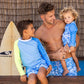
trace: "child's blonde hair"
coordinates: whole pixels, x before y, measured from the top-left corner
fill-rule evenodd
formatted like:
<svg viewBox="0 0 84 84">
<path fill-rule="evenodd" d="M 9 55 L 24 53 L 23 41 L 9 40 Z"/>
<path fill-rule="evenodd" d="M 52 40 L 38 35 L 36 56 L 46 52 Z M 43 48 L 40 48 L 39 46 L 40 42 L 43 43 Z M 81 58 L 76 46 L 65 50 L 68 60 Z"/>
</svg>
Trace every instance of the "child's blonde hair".
<svg viewBox="0 0 84 84">
<path fill-rule="evenodd" d="M 79 15 L 78 13 L 73 7 L 69 6 L 70 7 L 64 7 L 64 9 L 60 11 L 60 15 L 59 13 L 60 19 L 64 20 L 63 14 L 69 12 L 71 12 L 74 17 L 75 22 L 76 21 Z"/>
</svg>

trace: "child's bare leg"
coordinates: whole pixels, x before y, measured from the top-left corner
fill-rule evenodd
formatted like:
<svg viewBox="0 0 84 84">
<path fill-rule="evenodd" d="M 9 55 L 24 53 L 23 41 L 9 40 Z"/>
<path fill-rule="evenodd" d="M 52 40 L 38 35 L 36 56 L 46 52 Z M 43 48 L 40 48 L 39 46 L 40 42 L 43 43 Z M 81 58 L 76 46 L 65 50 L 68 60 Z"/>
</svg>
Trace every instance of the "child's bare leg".
<svg viewBox="0 0 84 84">
<path fill-rule="evenodd" d="M 61 63 L 64 70 L 63 75 L 64 77 L 68 72 L 69 74 L 69 69 L 68 71 L 65 60 L 61 60 Z"/>
<path fill-rule="evenodd" d="M 39 70 L 39 71 L 37 75 L 38 79 L 40 80 L 41 84 L 48 84 L 48 81 L 46 77 L 47 70 L 43 67 L 42 66 Z"/>
<path fill-rule="evenodd" d="M 75 52 L 74 52 L 72 53 L 71 53 L 74 60 L 77 68 L 77 72 L 81 70 L 79 66 L 79 63 L 77 58 L 75 54 Z"/>
<path fill-rule="evenodd" d="M 36 84 L 37 82 L 37 78 L 36 74 L 33 73 L 29 75 L 28 79 L 28 83 L 26 84 Z"/>
</svg>

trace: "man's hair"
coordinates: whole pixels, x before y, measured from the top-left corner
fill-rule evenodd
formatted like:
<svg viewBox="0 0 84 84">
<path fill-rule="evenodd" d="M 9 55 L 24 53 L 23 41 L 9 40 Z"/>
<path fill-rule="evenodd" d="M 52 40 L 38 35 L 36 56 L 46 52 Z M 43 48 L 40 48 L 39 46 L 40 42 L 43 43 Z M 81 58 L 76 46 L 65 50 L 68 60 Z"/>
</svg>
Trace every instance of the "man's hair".
<svg viewBox="0 0 84 84">
<path fill-rule="evenodd" d="M 46 14 L 48 12 L 53 10 L 54 9 L 54 5 L 53 5 L 50 3 L 46 2 L 42 2 L 39 7 L 38 10 L 39 14 Z"/>
<path fill-rule="evenodd" d="M 23 21 L 19 21 L 17 24 L 17 28 L 22 38 L 23 32 L 23 30 L 27 29 L 27 27 L 31 24 L 33 24 L 33 21 L 31 20 L 21 20 Z"/>
</svg>

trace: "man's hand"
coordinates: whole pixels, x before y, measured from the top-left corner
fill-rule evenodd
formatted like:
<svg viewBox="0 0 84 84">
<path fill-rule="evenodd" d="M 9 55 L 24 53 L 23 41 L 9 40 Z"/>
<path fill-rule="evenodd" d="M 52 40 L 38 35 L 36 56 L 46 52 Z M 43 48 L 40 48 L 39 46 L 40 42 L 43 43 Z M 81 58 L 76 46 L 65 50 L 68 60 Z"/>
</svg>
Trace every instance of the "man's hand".
<svg viewBox="0 0 84 84">
<path fill-rule="evenodd" d="M 27 80 L 26 79 L 26 75 L 24 75 L 20 77 L 20 79 L 22 82 L 26 82 Z"/>
<path fill-rule="evenodd" d="M 53 53 L 49 54 L 48 53 L 50 60 L 56 60 L 56 61 L 58 60 L 62 60 L 66 58 L 66 52 L 65 52 L 63 47 L 62 47 L 54 53 L 52 54 Z"/>
<path fill-rule="evenodd" d="M 64 50 L 66 53 L 75 52 L 76 50 L 76 48 L 72 46 L 69 48 L 70 47 L 66 44 L 64 47 Z M 69 51 L 70 49 L 70 52 Z"/>
<path fill-rule="evenodd" d="M 52 69 L 52 66 L 50 64 L 47 70 L 47 76 L 49 74 Z"/>
<path fill-rule="evenodd" d="M 64 47 L 64 51 L 67 53 L 69 53 L 69 49 L 70 49 L 68 45 L 66 44 Z"/>
<path fill-rule="evenodd" d="M 61 60 L 65 59 L 66 53 L 64 50 L 63 46 L 62 48 L 61 48 L 57 51 L 57 55 L 59 59 L 57 60 Z"/>
</svg>

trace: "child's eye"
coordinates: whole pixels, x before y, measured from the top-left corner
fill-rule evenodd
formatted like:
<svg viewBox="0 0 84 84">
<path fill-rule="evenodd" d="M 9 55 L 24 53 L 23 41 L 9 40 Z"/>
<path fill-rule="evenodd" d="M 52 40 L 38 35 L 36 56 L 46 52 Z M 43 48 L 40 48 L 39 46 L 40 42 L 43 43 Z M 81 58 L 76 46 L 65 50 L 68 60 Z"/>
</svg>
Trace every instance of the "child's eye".
<svg viewBox="0 0 84 84">
<path fill-rule="evenodd" d="M 66 19 L 65 17 L 64 20 Z"/>
</svg>

